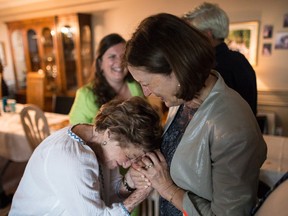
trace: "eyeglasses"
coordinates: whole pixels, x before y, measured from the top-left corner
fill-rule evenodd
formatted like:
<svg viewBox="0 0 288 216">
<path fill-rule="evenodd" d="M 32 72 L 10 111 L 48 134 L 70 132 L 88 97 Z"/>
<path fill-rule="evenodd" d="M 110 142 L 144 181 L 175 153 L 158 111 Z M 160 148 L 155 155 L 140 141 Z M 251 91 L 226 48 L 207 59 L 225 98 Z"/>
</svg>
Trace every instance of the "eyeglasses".
<svg viewBox="0 0 288 216">
<path fill-rule="evenodd" d="M 126 157 L 131 163 L 135 163 L 141 160 L 143 156 L 144 155 L 139 156 L 135 158 L 129 157 L 131 156 L 126 155 Z"/>
</svg>

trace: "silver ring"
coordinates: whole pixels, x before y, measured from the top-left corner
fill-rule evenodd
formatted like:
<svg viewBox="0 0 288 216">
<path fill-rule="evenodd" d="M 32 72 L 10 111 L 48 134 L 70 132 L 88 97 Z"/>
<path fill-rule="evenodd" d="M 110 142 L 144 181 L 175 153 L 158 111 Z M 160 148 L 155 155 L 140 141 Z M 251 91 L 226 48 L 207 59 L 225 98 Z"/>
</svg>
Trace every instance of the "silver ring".
<svg viewBox="0 0 288 216">
<path fill-rule="evenodd" d="M 154 166 L 153 165 L 151 162 L 150 164 L 145 166 L 146 169 L 148 169 Z"/>
</svg>

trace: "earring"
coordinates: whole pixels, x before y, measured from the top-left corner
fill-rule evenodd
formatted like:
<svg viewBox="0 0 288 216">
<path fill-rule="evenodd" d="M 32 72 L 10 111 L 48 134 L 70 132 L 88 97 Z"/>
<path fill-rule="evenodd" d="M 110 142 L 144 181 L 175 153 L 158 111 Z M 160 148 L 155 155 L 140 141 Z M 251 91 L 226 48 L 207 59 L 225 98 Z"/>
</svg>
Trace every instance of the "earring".
<svg viewBox="0 0 288 216">
<path fill-rule="evenodd" d="M 104 141 L 102 144 L 104 147 L 107 143 L 107 141 Z"/>
<path fill-rule="evenodd" d="M 178 84 L 177 86 L 180 87 L 182 85 Z"/>
</svg>

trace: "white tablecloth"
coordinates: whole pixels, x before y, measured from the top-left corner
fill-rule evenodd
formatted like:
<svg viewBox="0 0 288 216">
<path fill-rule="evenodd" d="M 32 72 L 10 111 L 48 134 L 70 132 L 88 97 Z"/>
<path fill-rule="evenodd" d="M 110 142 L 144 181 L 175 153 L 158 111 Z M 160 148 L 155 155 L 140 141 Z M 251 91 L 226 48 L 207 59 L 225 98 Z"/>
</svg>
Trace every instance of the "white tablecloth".
<svg viewBox="0 0 288 216">
<path fill-rule="evenodd" d="M 268 151 L 267 154 L 267 158 L 266 160 L 262 166 L 260 172 L 260 179 L 271 187 L 272 186 L 288 171 L 288 137 L 265 135 L 264 134 L 264 138 L 266 142 Z"/>
<path fill-rule="evenodd" d="M 23 130 L 20 118 L 20 112 L 23 107 L 23 104 L 17 104 L 17 108 L 16 113 L 7 113 L 1 112 L 0 121 L 0 156 L 13 161 L 18 162 L 23 162 L 28 161 L 32 153 L 32 150 L 26 138 L 24 130 Z M 51 126 L 52 126 L 65 121 L 67 122 L 69 120 L 68 115 L 65 115 L 45 112 L 45 116 L 47 117 L 48 123 Z M 53 127 L 49 127 L 53 133 Z"/>
</svg>

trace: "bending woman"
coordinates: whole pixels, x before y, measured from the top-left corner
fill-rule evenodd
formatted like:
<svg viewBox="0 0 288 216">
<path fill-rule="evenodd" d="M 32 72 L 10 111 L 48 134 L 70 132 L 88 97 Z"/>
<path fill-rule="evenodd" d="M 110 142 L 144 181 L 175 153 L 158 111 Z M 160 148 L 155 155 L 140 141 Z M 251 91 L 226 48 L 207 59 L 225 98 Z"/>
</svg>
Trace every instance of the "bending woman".
<svg viewBox="0 0 288 216">
<path fill-rule="evenodd" d="M 119 172 L 119 166 L 127 168 L 134 162 L 140 159 L 148 152 L 158 148 L 161 141 L 162 129 L 160 119 L 157 113 L 146 100 L 140 97 L 134 97 L 123 102 L 113 100 L 102 106 L 97 116 L 95 125 L 85 124 L 79 124 L 61 129 L 48 137 L 35 149 L 27 165 L 23 176 L 12 201 L 12 205 L 9 215 L 66 215 L 102 215 L 117 215 L 121 216 L 128 215 L 142 201 L 150 194 L 151 190 L 146 181 L 138 190 L 133 188 L 134 184 L 128 172 L 123 179 Z"/>
</svg>

